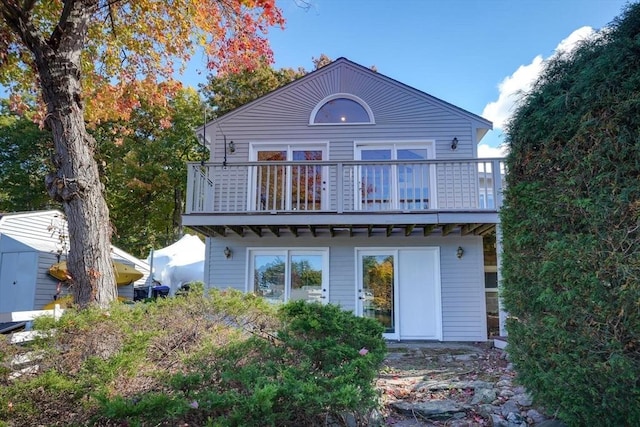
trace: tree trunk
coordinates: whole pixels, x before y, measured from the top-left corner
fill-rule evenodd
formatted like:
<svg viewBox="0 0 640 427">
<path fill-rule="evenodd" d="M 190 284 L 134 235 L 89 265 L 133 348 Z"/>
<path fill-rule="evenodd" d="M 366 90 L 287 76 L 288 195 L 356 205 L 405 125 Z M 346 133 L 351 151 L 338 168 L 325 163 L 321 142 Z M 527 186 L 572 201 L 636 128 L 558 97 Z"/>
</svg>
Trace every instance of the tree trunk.
<svg viewBox="0 0 640 427">
<path fill-rule="evenodd" d="M 116 281 L 112 263 L 110 246 L 111 232 L 108 208 L 104 198 L 97 165 L 94 156 L 95 141 L 87 132 L 84 124 L 82 107 L 77 103 L 68 104 L 67 100 L 69 91 L 62 85 L 54 85 L 51 89 L 56 95 L 53 100 L 47 102 L 49 109 L 47 121 L 52 130 L 55 147 L 54 162 L 58 170 L 47 177 L 47 190 L 52 197 L 63 204 L 69 228 L 70 246 L 67 262 L 68 269 L 73 279 L 73 287 L 74 301 L 81 307 L 94 304 L 104 308 L 117 297 Z"/>
<path fill-rule="evenodd" d="M 93 0 L 65 2 L 66 21 L 59 25 L 49 40 L 45 41 L 37 34 L 26 34 L 23 38 L 32 51 L 40 81 L 43 99 L 47 107 L 47 116 L 45 122 L 52 131 L 55 149 L 53 161 L 57 170 L 46 178 L 47 189 L 51 197 L 63 204 L 68 223 L 70 246 L 67 262 L 68 270 L 73 280 L 74 301 L 81 307 L 96 305 L 104 308 L 117 297 L 116 281 L 110 253 L 111 229 L 108 210 L 99 178 L 98 167 L 94 157 L 96 142 L 87 132 L 84 122 L 80 80 L 81 76 L 80 58 L 86 36 L 88 20 L 97 5 Z"/>
</svg>

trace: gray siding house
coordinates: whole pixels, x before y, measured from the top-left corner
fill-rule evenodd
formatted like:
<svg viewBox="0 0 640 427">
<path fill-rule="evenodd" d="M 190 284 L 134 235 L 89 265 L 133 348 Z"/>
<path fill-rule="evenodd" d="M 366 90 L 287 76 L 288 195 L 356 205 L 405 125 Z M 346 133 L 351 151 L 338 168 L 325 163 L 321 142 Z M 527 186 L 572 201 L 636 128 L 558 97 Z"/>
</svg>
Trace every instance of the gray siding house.
<svg viewBox="0 0 640 427">
<path fill-rule="evenodd" d="M 205 283 L 207 287 L 232 288 L 255 293 L 275 302 L 299 299 L 337 304 L 361 316 L 377 318 L 385 327 L 388 340 L 479 341 L 487 339 L 483 249 L 483 236 L 496 230 L 503 174 L 503 159 L 477 159 L 477 144 L 493 125 L 487 120 L 341 57 L 332 63 L 204 125 L 195 132 L 210 151 L 209 162 L 189 163 L 187 203 L 183 224 L 206 235 Z"/>
<path fill-rule="evenodd" d="M 0 313 L 19 311 L 39 310 L 53 301 L 58 291 L 59 280 L 49 275 L 49 269 L 53 264 L 65 260 L 68 247 L 68 238 L 67 223 L 63 213 L 57 210 L 40 211 L 0 214 Z M 112 258 L 117 261 L 134 267 L 143 274 L 142 278 L 130 285 L 118 287 L 119 296 L 128 299 L 133 299 L 134 286 L 144 286 L 149 275 L 149 265 L 139 259 L 112 245 Z M 71 292 L 67 286 L 60 286 L 58 297 L 63 297 Z"/>
</svg>

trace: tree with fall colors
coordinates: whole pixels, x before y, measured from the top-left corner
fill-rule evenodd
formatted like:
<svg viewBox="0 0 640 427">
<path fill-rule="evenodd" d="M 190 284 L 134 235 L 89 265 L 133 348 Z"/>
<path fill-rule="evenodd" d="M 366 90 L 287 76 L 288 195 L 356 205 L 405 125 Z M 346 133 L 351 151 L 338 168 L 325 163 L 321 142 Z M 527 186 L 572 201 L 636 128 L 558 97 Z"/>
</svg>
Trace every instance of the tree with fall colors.
<svg viewBox="0 0 640 427">
<path fill-rule="evenodd" d="M 250 67 L 265 58 L 272 60 L 265 34 L 270 26 L 283 25 L 284 21 L 274 0 L 185 0 L 165 1 L 51 0 L 0 0 L 0 83 L 8 88 L 12 95 L 12 107 L 18 111 L 24 110 L 23 94 L 36 95 L 40 100 L 40 123 L 51 130 L 54 143 L 52 156 L 53 170 L 45 179 L 49 196 L 63 205 L 69 226 L 70 248 L 67 264 L 74 281 L 74 299 L 80 306 L 95 305 L 106 307 L 117 295 L 110 251 L 112 229 L 95 158 L 96 143 L 86 126 L 115 118 L 126 120 L 132 110 L 142 102 L 163 107 L 168 94 L 174 93 L 181 87 L 174 77 L 198 48 L 203 48 L 208 58 L 208 67 L 222 73 L 241 67 Z"/>
</svg>

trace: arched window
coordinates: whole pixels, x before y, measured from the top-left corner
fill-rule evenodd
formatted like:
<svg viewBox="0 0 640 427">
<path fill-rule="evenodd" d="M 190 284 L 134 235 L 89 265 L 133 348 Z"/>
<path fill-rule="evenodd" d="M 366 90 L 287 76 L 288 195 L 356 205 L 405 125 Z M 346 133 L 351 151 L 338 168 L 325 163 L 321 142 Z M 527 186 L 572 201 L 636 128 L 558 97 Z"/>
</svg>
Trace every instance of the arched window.
<svg viewBox="0 0 640 427">
<path fill-rule="evenodd" d="M 315 124 L 369 124 L 373 123 L 373 115 L 369 107 L 361 100 L 353 95 L 343 94 L 339 94 L 323 99 L 316 107 L 312 113 L 310 123 Z"/>
</svg>

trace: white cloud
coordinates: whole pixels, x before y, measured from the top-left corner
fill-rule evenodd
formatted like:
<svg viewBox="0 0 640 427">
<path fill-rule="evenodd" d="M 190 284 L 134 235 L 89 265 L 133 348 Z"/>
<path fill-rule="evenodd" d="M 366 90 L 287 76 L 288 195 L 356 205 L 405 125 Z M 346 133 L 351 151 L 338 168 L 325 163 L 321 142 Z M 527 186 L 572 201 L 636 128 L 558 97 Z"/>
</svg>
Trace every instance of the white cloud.
<svg viewBox="0 0 640 427">
<path fill-rule="evenodd" d="M 490 158 L 505 157 L 507 153 L 506 146 L 501 145 L 500 147 L 492 147 L 484 143 L 478 144 L 478 158 Z"/>
<path fill-rule="evenodd" d="M 543 69 L 545 59 L 541 55 L 537 55 L 530 64 L 522 65 L 512 74 L 504 78 L 502 82 L 498 85 L 499 93 L 498 99 L 486 105 L 483 111 L 482 116 L 490 120 L 494 123 L 494 128 L 503 129 L 514 110 L 516 102 L 520 99 L 521 96 L 530 90 Z M 557 45 L 551 57 L 572 51 L 580 41 L 592 36 L 596 33 L 591 27 L 585 26 L 574 31 Z"/>
<path fill-rule="evenodd" d="M 556 48 L 553 55 L 559 55 L 573 51 L 581 41 L 592 37 L 596 33 L 594 29 L 588 26 L 583 26 L 573 32 L 566 38 L 561 41 Z"/>
<path fill-rule="evenodd" d="M 542 70 L 543 64 L 543 57 L 538 54 L 529 65 L 522 65 L 512 74 L 506 77 L 498 86 L 499 92 L 499 96 L 497 100 L 486 105 L 483 111 L 482 116 L 492 121 L 495 128 L 503 129 L 506 122 L 509 118 L 513 111 L 514 105 L 521 95 L 529 91 Z"/>
</svg>

